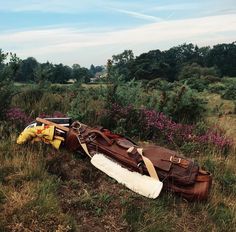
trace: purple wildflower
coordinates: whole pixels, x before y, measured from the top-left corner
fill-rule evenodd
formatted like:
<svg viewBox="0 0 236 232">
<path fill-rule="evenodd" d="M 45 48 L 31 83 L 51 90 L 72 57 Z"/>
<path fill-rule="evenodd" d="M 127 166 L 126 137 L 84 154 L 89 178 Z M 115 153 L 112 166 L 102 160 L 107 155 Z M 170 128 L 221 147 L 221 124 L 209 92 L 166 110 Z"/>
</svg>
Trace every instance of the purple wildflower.
<svg viewBox="0 0 236 232">
<path fill-rule="evenodd" d="M 21 109 L 17 107 L 12 107 L 14 108 L 10 108 L 6 113 L 6 116 L 8 120 L 15 122 L 18 124 L 26 124 L 33 120 L 32 119 L 26 115 L 26 113 Z"/>
</svg>

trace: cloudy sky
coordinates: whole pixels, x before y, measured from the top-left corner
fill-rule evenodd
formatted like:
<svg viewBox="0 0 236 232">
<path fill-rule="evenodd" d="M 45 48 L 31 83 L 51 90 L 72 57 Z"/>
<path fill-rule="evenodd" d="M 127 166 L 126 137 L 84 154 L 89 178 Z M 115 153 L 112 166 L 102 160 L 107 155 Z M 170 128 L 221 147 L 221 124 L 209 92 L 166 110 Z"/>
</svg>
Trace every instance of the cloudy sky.
<svg viewBox="0 0 236 232">
<path fill-rule="evenodd" d="M 191 42 L 200 46 L 213 45 L 219 43 L 227 43 L 236 41 L 236 0 L 200 0 L 196 1 L 178 0 L 78 0 L 0 0 L 0 48 L 5 52 L 14 52 L 21 58 L 34 57 L 40 62 L 46 62 L 47 60 L 54 63 L 61 63 L 71 65 L 75 63 L 88 67 L 92 64 L 98 65 L 105 64 L 107 59 L 111 58 L 112 55 L 120 53 L 126 49 L 132 49 L 136 55 L 155 49 L 165 50 L 173 46 Z"/>
</svg>

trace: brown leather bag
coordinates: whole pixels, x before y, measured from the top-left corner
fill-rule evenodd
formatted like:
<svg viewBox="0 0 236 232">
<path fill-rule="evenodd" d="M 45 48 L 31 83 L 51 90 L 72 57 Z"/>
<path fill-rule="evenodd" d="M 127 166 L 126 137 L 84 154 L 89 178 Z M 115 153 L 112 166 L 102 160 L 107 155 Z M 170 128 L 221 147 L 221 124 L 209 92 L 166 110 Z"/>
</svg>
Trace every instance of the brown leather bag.
<svg viewBox="0 0 236 232">
<path fill-rule="evenodd" d="M 206 200 L 208 196 L 212 180 L 211 174 L 200 169 L 198 164 L 194 160 L 180 156 L 177 152 L 155 145 L 142 146 L 143 150 L 143 155 L 149 159 L 153 164 L 157 172 L 160 179 L 163 183 L 165 189 L 179 194 L 189 200 Z M 83 151 L 80 143 L 85 143 L 91 156 L 96 153 L 101 153 L 115 160 L 132 171 L 136 171 L 148 175 L 148 171 L 143 161 L 142 157 L 137 150 L 139 146 L 131 140 L 120 135 L 114 134 L 105 129 L 91 128 L 85 125 L 78 124 L 74 123 L 67 134 L 65 144 L 68 149 L 73 150 L 78 150 Z M 128 152 L 129 147 L 133 147 L 132 152 Z"/>
</svg>

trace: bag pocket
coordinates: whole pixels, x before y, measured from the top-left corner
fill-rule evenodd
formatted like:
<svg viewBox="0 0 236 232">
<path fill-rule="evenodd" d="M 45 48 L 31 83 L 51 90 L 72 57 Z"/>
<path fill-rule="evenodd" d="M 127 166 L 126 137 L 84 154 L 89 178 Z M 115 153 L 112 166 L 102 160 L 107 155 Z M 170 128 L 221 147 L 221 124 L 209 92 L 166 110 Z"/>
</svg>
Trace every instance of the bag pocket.
<svg viewBox="0 0 236 232">
<path fill-rule="evenodd" d="M 199 166 L 198 165 L 194 160 L 179 156 L 178 153 L 177 153 L 173 151 L 162 147 L 156 146 L 151 146 L 149 147 L 145 147 L 144 150 L 144 156 L 145 156 L 151 160 L 159 175 L 161 180 L 163 180 L 167 179 L 175 182 L 176 183 L 183 185 L 189 185 L 194 184 L 199 170 Z"/>
</svg>

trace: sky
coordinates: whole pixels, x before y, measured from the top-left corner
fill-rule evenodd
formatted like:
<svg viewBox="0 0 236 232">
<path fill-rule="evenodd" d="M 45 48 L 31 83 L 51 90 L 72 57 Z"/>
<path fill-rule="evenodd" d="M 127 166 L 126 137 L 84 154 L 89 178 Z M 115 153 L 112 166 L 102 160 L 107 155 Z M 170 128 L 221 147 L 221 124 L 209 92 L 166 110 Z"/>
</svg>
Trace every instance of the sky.
<svg viewBox="0 0 236 232">
<path fill-rule="evenodd" d="M 118 54 L 127 49 L 133 50 L 134 54 L 137 56 L 144 52 L 157 49 L 166 50 L 171 47 L 186 43 L 192 43 L 201 46 L 212 46 L 219 43 L 230 43 L 236 41 L 236 0 L 197 0 L 199 1 L 176 0 L 74 0 L 0 0 L 0 48 L 5 52 L 11 52 L 16 53 L 18 57 L 24 59 L 28 57 L 34 57 L 40 62 L 62 63 L 66 65 L 79 64 L 88 68 L 91 64 L 98 65 L 104 65 L 112 55 Z"/>
</svg>

